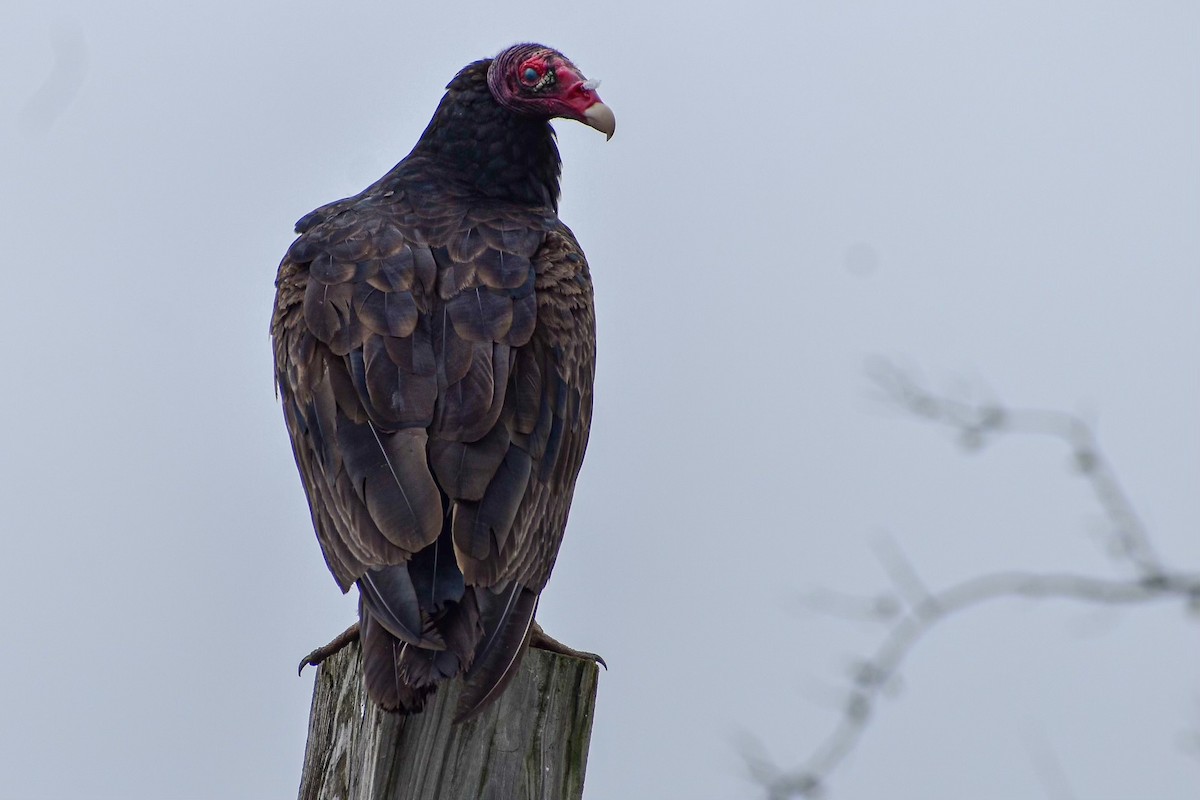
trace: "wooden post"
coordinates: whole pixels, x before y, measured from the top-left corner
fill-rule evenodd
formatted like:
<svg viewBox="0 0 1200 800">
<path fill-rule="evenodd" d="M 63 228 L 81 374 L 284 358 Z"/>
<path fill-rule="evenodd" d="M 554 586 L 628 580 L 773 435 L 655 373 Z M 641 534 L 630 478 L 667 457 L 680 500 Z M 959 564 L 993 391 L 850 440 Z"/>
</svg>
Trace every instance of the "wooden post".
<svg viewBox="0 0 1200 800">
<path fill-rule="evenodd" d="M 361 677 L 362 659 L 357 641 L 322 663 L 317 672 L 299 800 L 580 800 L 582 794 L 599 670 L 596 663 L 530 648 L 520 670 L 500 699 L 478 716 L 456 726 L 451 723 L 459 691 L 459 680 L 442 685 L 422 713 L 405 717 L 384 712 L 366 699 Z"/>
</svg>

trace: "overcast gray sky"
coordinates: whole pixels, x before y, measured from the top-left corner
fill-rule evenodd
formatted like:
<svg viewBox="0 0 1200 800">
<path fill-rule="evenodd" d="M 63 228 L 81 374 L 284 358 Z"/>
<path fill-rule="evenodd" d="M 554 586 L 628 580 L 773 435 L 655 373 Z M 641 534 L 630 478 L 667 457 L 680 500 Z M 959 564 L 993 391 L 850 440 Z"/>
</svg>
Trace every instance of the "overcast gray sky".
<svg viewBox="0 0 1200 800">
<path fill-rule="evenodd" d="M 6 371 L 0 453 L 4 553 L 0 566 L 0 767 L 6 796 L 26 798 L 288 798 L 298 783 L 313 672 L 296 679 L 295 661 L 353 619 L 320 558 L 273 391 L 267 329 L 275 269 L 296 219 L 319 204 L 360 190 L 408 152 L 456 69 L 520 39 L 554 44 L 596 79 L 621 124 L 612 142 L 575 123 L 558 124 L 565 165 L 563 215 L 587 250 L 597 286 L 600 359 L 593 437 L 566 540 L 539 617 L 553 635 L 604 657 L 586 797 L 756 798 L 737 751 L 739 733 L 755 733 L 783 767 L 800 762 L 837 720 L 827 696 L 878 631 L 798 612 L 796 598 L 816 585 L 870 594 L 888 587 L 870 544 L 886 530 L 935 587 L 993 568 L 1064 569 L 1122 575 L 1095 540 L 1100 515 L 1058 443 L 1027 437 L 969 457 L 946 435 L 873 403 L 862 364 L 875 353 L 917 364 L 938 387 L 964 376 L 1015 404 L 1077 410 L 1093 421 L 1165 557 L 1183 568 L 1200 564 L 1200 8 L 1192 3 L 725 3 L 506 4 L 220 0 L 199 4 L 8 0 L 0 14 L 0 223 L 4 244 Z M 1176 605 L 1106 613 L 1077 606 L 1004 603 L 951 622 L 922 645 L 834 788 L 836 797 L 1019 798 L 1046 796 L 1030 747 L 1050 746 L 1079 798 L 1195 797 L 1200 765 L 1179 743 L 1200 726 L 1200 638 Z"/>
</svg>

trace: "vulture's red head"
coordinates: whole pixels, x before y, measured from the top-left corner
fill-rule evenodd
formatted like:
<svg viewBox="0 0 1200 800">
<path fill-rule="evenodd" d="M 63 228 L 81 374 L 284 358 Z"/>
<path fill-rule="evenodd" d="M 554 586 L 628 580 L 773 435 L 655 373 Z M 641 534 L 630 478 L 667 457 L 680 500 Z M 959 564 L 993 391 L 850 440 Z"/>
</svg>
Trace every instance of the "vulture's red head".
<svg viewBox="0 0 1200 800">
<path fill-rule="evenodd" d="M 577 120 L 604 133 L 610 140 L 615 130 L 615 116 L 610 108 L 602 102 L 595 90 L 600 82 L 587 80 L 573 63 L 558 51 L 540 44 L 519 44 L 502 51 L 489 66 L 487 77 L 489 87 L 496 100 L 504 107 L 519 114 L 547 119 L 566 118 Z"/>
</svg>

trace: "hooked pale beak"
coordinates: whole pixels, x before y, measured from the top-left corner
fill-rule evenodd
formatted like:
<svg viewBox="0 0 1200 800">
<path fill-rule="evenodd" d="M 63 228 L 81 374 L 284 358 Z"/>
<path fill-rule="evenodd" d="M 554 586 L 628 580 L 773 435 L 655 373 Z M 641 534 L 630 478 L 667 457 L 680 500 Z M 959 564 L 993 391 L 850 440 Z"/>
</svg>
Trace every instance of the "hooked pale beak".
<svg viewBox="0 0 1200 800">
<path fill-rule="evenodd" d="M 584 122 L 589 126 L 605 134 L 606 140 L 610 140 L 614 134 L 616 125 L 615 116 L 611 108 L 599 101 L 584 110 Z"/>
</svg>

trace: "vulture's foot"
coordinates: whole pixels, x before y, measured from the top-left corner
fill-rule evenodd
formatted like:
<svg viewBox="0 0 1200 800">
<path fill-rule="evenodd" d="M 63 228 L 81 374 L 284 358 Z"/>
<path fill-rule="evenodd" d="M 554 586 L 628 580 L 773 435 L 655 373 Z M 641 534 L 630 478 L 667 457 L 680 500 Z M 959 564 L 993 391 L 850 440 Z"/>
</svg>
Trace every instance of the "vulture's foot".
<svg viewBox="0 0 1200 800">
<path fill-rule="evenodd" d="M 302 674 L 304 668 L 309 665 L 318 666 L 325 660 L 332 656 L 351 643 L 359 639 L 360 632 L 359 623 L 356 622 L 327 644 L 312 651 L 301 660 L 298 669 L 298 674 Z"/>
<path fill-rule="evenodd" d="M 606 663 L 602 657 L 595 653 L 577 650 L 568 646 L 549 636 L 535 620 L 530 631 L 530 646 L 551 652 L 595 662 L 607 669 Z"/>
</svg>

